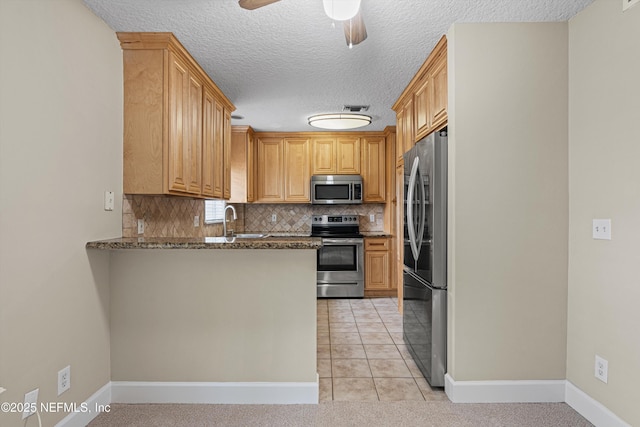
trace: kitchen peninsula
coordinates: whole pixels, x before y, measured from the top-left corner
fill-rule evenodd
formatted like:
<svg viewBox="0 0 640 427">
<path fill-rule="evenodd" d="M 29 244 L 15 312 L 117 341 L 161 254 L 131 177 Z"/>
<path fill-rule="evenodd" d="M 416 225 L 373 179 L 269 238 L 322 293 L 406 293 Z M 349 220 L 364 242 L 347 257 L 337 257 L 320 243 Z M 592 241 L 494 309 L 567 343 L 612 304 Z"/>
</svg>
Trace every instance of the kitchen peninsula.
<svg viewBox="0 0 640 427">
<path fill-rule="evenodd" d="M 234 239 L 226 243 L 223 238 L 178 239 L 174 238 L 121 238 L 86 243 L 87 250 L 109 250 L 111 341 L 111 373 L 113 402 L 242 403 L 316 403 L 319 396 L 316 363 L 316 251 L 321 245 L 320 239 L 307 237 L 267 237 L 259 239 Z"/>
</svg>

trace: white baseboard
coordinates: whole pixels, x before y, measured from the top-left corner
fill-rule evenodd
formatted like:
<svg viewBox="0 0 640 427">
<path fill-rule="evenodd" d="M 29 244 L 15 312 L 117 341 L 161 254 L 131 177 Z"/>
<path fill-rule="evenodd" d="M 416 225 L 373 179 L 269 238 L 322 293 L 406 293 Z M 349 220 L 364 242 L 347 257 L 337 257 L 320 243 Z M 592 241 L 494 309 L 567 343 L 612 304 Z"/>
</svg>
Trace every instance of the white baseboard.
<svg viewBox="0 0 640 427">
<path fill-rule="evenodd" d="M 317 404 L 319 396 L 319 382 L 291 382 L 287 383 L 275 382 L 125 382 L 113 381 L 111 385 L 112 403 L 178 403 L 235 404 Z"/>
<path fill-rule="evenodd" d="M 56 427 L 84 427 L 91 421 L 98 416 L 103 408 L 108 408 L 112 400 L 111 397 L 111 383 L 107 383 L 86 400 L 85 402 L 77 407 L 77 411 L 71 413 L 56 424 Z M 86 412 L 82 411 L 86 407 Z"/>
<path fill-rule="evenodd" d="M 445 391 L 450 400 L 455 403 L 500 403 L 533 402 L 565 402 L 565 380 L 533 380 L 511 381 L 456 381 L 447 373 L 445 379 Z"/>
<path fill-rule="evenodd" d="M 623 421 L 615 414 L 599 402 L 579 389 L 574 384 L 567 380 L 566 385 L 565 399 L 566 403 L 579 413 L 591 423 L 598 427 L 630 427 L 630 425 Z"/>
</svg>

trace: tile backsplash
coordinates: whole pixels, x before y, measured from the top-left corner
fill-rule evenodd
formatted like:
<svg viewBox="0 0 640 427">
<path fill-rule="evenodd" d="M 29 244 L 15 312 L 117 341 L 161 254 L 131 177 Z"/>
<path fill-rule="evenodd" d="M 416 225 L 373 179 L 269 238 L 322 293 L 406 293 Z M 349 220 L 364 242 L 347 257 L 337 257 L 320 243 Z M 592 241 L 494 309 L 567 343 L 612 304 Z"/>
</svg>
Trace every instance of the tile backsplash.
<svg viewBox="0 0 640 427">
<path fill-rule="evenodd" d="M 204 201 L 200 199 L 191 199 L 182 197 L 135 195 L 123 195 L 122 237 L 201 237 L 222 235 L 222 224 L 204 224 Z M 360 216 L 360 230 L 364 232 L 384 230 L 384 204 L 374 204 L 325 206 L 305 204 L 235 204 L 238 220 L 229 223 L 229 228 L 237 232 L 300 233 L 310 233 L 312 215 L 334 215 L 343 214 Z M 137 232 L 137 219 L 145 219 L 145 231 L 141 236 Z M 194 216 L 199 216 L 199 227 L 194 227 Z M 375 217 L 375 222 L 370 222 L 369 218 L 372 213 Z M 271 222 L 272 214 L 276 214 L 276 222 Z"/>
<path fill-rule="evenodd" d="M 123 195 L 123 210 L 122 237 L 192 237 L 221 236 L 223 232 L 222 223 L 212 224 L 204 224 L 204 201 L 200 199 L 192 199 L 181 197 L 134 195 Z M 235 204 L 238 219 L 234 223 L 230 222 L 229 227 L 238 233 L 244 231 L 244 204 Z M 145 228 L 143 236 L 137 233 L 137 219 L 145 219 Z M 199 216 L 199 226 L 194 228 L 194 216 Z"/>
<path fill-rule="evenodd" d="M 328 206 L 304 204 L 246 204 L 245 208 L 244 227 L 247 232 L 266 232 L 311 233 L 311 215 L 358 215 L 360 219 L 360 230 L 364 232 L 373 231 L 384 231 L 384 204 L 341 205 L 337 206 Z M 369 222 L 370 213 L 375 215 L 375 222 Z M 271 222 L 273 214 L 276 214 L 276 222 Z"/>
</svg>

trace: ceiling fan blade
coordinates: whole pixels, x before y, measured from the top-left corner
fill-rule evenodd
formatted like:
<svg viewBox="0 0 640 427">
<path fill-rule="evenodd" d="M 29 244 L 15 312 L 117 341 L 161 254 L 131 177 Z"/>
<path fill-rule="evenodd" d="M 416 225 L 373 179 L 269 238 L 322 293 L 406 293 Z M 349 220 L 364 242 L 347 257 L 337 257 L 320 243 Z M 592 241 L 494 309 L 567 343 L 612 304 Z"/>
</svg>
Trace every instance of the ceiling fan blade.
<svg viewBox="0 0 640 427">
<path fill-rule="evenodd" d="M 280 1 L 278 0 L 239 0 L 238 4 L 239 2 L 240 7 L 248 10 L 252 10 Z"/>
<path fill-rule="evenodd" d="M 351 20 L 344 21 L 344 31 L 347 45 L 350 46 L 359 44 L 367 38 L 367 34 L 366 29 L 362 15 L 359 9 L 358 12 Z"/>
</svg>

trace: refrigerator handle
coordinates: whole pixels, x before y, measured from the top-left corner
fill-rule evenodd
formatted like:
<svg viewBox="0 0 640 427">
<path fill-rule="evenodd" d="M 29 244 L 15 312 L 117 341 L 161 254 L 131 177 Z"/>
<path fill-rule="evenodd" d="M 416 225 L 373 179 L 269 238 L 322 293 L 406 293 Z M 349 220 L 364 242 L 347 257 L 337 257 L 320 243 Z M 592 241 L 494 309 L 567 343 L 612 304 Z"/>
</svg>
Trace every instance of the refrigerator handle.
<svg viewBox="0 0 640 427">
<path fill-rule="evenodd" d="M 410 246 L 414 260 L 418 260 L 419 254 L 419 250 L 416 241 L 416 235 L 415 231 L 413 214 L 414 194 L 415 183 L 417 178 L 419 162 L 419 158 L 417 156 L 414 160 L 412 167 L 408 186 L 407 203 L 407 217 Z"/>
<path fill-rule="evenodd" d="M 422 245 L 424 236 L 424 232 L 426 219 L 426 205 L 425 194 L 424 183 L 420 174 L 418 170 L 416 170 L 416 180 L 419 179 L 421 184 L 419 185 L 421 198 L 420 201 L 420 208 L 421 214 L 418 234 L 417 239 L 417 249 L 416 262 L 419 256 L 422 249 Z"/>
</svg>

